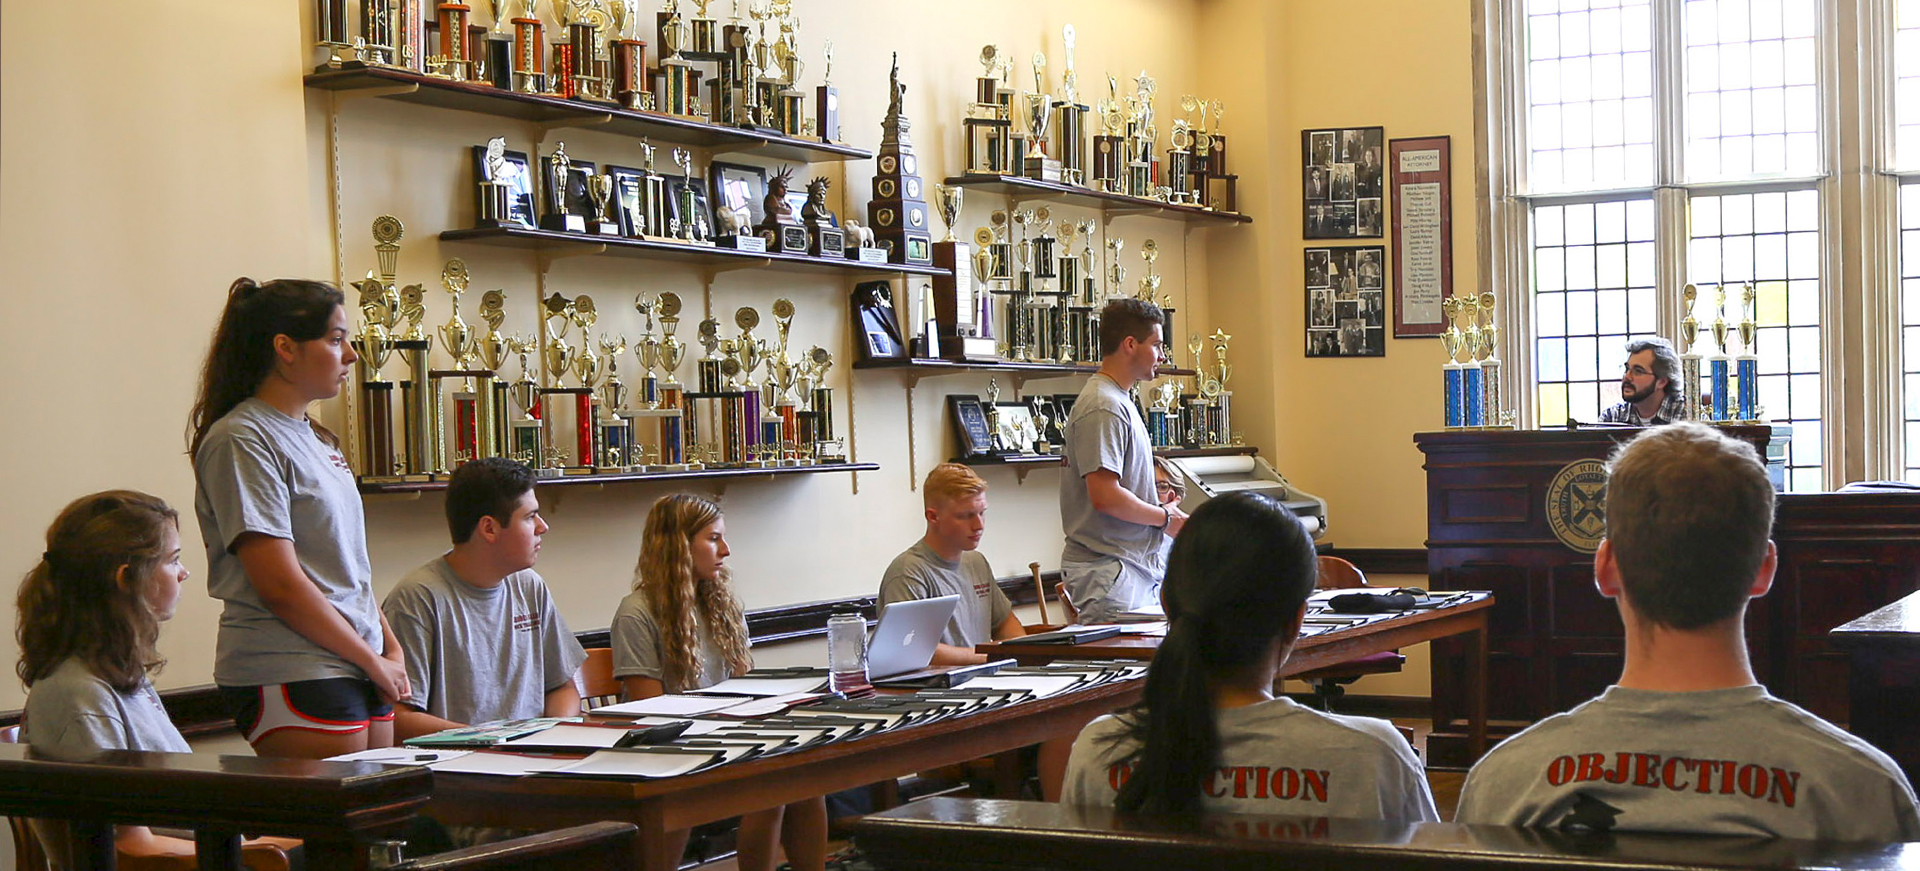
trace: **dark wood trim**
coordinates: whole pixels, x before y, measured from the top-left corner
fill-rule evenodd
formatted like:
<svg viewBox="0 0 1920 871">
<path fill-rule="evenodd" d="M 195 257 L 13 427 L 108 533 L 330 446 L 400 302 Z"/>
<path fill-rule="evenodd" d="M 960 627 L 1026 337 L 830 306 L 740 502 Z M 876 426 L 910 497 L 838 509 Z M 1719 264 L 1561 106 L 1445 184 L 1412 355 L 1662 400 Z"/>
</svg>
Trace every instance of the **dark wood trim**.
<svg viewBox="0 0 1920 871">
<path fill-rule="evenodd" d="M 1428 575 L 1427 552 L 1425 548 L 1352 548 L 1326 547 L 1319 551 L 1321 555 L 1333 556 L 1348 560 L 1365 573 L 1376 574 Z"/>
<path fill-rule="evenodd" d="M 748 612 L 747 619 L 750 642 L 755 645 L 824 637 L 828 618 L 837 611 L 848 607 L 856 609 L 870 622 L 877 619 L 877 598 L 873 594 L 763 608 Z M 194 737 L 222 733 L 232 728 L 229 711 L 217 687 L 212 685 L 201 685 L 163 691 L 160 695 L 171 719 L 185 736 Z M 1031 605 L 1036 601 L 1030 574 L 998 578 L 1000 587 L 1015 605 Z M 610 646 L 609 629 L 602 628 L 575 632 L 582 645 L 589 648 Z M 19 723 L 21 711 L 0 712 L 0 728 Z M 1059 571 L 1043 572 L 1043 584 L 1049 589 L 1060 580 Z"/>
</svg>

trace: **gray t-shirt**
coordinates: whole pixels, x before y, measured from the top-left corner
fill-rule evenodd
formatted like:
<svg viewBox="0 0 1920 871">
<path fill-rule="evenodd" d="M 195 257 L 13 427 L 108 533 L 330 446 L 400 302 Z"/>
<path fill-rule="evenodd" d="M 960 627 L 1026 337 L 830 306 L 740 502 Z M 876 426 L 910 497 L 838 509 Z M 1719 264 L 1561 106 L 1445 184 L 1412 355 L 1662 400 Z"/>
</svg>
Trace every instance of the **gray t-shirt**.
<svg viewBox="0 0 1920 871">
<path fill-rule="evenodd" d="M 1614 687 L 1569 712 L 1551 716 L 1501 743 L 1474 766 L 1464 784 L 1456 822 L 1542 827 L 1658 831 L 1883 842 L 1920 840 L 1920 820 L 1913 790 L 1897 766 L 1880 750 L 1757 686 L 1694 692 L 1664 692 Z"/>
<path fill-rule="evenodd" d="M 1116 613 L 1156 601 L 1159 578 L 1158 553 L 1165 532 L 1160 528 L 1123 521 L 1096 510 L 1088 493 L 1084 477 L 1102 469 L 1117 474 L 1121 487 L 1149 504 L 1156 504 L 1151 443 L 1142 417 L 1127 391 L 1105 374 L 1092 375 L 1076 400 L 1064 429 L 1067 472 L 1061 475 L 1060 504 L 1065 543 L 1061 568 L 1082 622 L 1101 622 Z"/>
<path fill-rule="evenodd" d="M 412 692 L 405 702 L 436 717 L 468 724 L 542 716 L 547 692 L 570 682 L 586 655 L 572 634 L 539 575 L 530 569 L 510 574 L 496 587 L 482 589 L 463 582 L 442 556 L 405 576 L 383 602 L 383 610 L 404 653 Z"/>
<path fill-rule="evenodd" d="M 996 582 L 986 558 L 977 551 L 965 551 L 958 562 L 947 561 L 926 544 L 924 538 L 895 558 L 885 571 L 879 590 L 879 603 L 884 606 L 897 602 L 955 595 L 960 597 L 953 616 L 940 639 L 941 643 L 970 649 L 978 644 L 993 641 L 993 631 L 1012 614 L 1012 605 Z"/>
<path fill-rule="evenodd" d="M 245 399 L 210 428 L 194 461 L 197 482 L 195 508 L 208 556 L 210 594 L 224 602 L 216 644 L 215 683 L 238 687 L 337 677 L 366 678 L 361 669 L 302 636 L 271 613 L 253 587 L 232 547 L 243 533 L 257 533 L 291 541 L 304 572 L 375 653 L 383 653 L 383 637 L 373 594 L 362 504 L 350 467 L 338 451 L 321 442 L 305 420 L 293 418 L 259 399 Z"/>
<path fill-rule="evenodd" d="M 133 693 L 123 694 L 95 675 L 81 659 L 69 658 L 31 686 L 24 711 L 22 739 L 36 750 L 63 757 L 82 758 L 95 751 L 116 750 L 187 753 L 192 750 L 171 721 L 151 683 L 143 678 Z"/>
<path fill-rule="evenodd" d="M 1398 823 L 1439 820 L 1421 762 L 1393 725 L 1383 720 L 1318 712 L 1283 697 L 1252 705 L 1215 711 L 1220 739 L 1219 766 L 1203 784 L 1203 809 L 1207 812 L 1377 819 Z M 1112 741 L 1127 731 L 1118 716 L 1109 714 L 1093 721 L 1082 731 L 1071 749 L 1061 800 L 1065 803 L 1111 807 L 1131 770 L 1126 758 L 1139 746 L 1129 738 Z"/>
<path fill-rule="evenodd" d="M 610 630 L 614 662 L 613 675 L 616 679 L 631 677 L 646 677 L 664 681 L 664 660 L 662 635 L 642 592 L 636 590 L 623 598 L 616 609 Z M 665 687 L 669 693 L 707 687 L 733 677 L 707 626 L 696 611 L 696 630 L 699 650 L 697 660 L 702 668 L 703 675 L 683 687 Z"/>
</svg>

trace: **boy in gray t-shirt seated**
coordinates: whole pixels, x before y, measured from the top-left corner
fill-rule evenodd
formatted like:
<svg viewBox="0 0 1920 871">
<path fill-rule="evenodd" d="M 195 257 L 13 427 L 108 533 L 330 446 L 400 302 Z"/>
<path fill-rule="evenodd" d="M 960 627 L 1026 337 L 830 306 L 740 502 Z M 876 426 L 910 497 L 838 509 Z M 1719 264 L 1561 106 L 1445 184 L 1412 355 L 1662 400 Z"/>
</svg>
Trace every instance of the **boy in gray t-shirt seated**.
<svg viewBox="0 0 1920 871">
<path fill-rule="evenodd" d="M 412 693 L 396 707 L 395 737 L 403 739 L 464 725 L 509 719 L 579 715 L 582 703 L 573 678 L 585 656 L 539 576 L 531 569 L 548 526 L 541 517 L 529 468 L 501 457 L 466 462 L 453 474 L 446 496 L 446 512 L 454 546 L 449 552 L 407 575 L 385 600 L 382 608 L 405 654 Z"/>
<path fill-rule="evenodd" d="M 1552 716 L 1500 744 L 1473 768 L 1464 786 L 1455 821 L 1597 831 L 1642 830 L 1885 842 L 1920 840 L 1920 817 L 1910 783 L 1885 753 L 1756 685 L 1742 630 L 1748 599 L 1767 593 L 1777 564 L 1769 537 L 1775 496 L 1754 448 L 1704 425 L 1684 423 L 1652 429 L 1615 452 L 1605 495 L 1608 535 L 1594 557 L 1599 593 L 1616 601 L 1625 629 L 1625 665 L 1617 685 L 1568 713 Z"/>
<path fill-rule="evenodd" d="M 879 590 L 879 602 L 883 607 L 894 602 L 957 595 L 961 598 L 933 656 L 934 665 L 964 665 L 987 662 L 987 656 L 973 651 L 976 644 L 1025 635 L 1024 629 L 1005 594 L 999 589 L 986 558 L 976 550 L 984 533 L 984 516 L 987 509 L 986 484 L 969 466 L 946 462 L 930 472 L 922 488 L 927 526 L 925 537 L 894 559 L 885 571 Z"/>
</svg>

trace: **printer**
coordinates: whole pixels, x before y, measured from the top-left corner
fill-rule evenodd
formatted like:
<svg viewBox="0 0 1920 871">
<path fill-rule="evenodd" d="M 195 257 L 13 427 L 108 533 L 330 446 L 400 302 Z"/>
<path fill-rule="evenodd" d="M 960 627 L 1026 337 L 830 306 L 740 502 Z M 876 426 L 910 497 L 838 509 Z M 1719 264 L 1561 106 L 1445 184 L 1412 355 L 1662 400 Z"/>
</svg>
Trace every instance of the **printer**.
<svg viewBox="0 0 1920 871">
<path fill-rule="evenodd" d="M 1171 458 L 1170 463 L 1184 481 L 1186 493 L 1180 507 L 1189 514 L 1208 499 L 1234 491 L 1253 491 L 1274 499 L 1288 508 L 1301 520 L 1313 538 L 1319 539 L 1327 528 L 1327 513 L 1325 501 L 1292 485 L 1263 457 L 1237 455 L 1231 456 Z"/>
</svg>

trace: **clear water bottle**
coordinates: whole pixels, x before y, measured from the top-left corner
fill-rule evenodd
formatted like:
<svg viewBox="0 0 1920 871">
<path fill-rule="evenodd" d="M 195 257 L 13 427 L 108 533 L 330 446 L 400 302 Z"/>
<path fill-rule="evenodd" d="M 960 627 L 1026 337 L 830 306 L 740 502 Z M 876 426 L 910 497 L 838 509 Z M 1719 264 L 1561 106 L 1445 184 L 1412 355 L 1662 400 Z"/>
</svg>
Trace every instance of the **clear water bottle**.
<svg viewBox="0 0 1920 871">
<path fill-rule="evenodd" d="M 843 611 L 832 615 L 827 623 L 830 688 L 835 692 L 858 692 L 868 688 L 866 634 L 866 621 L 857 611 Z"/>
</svg>

